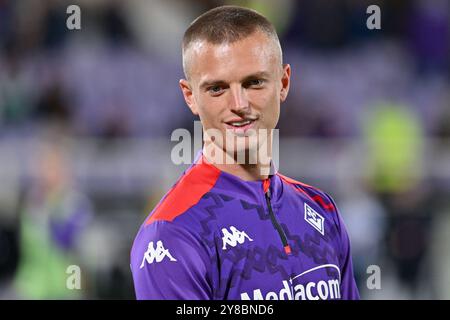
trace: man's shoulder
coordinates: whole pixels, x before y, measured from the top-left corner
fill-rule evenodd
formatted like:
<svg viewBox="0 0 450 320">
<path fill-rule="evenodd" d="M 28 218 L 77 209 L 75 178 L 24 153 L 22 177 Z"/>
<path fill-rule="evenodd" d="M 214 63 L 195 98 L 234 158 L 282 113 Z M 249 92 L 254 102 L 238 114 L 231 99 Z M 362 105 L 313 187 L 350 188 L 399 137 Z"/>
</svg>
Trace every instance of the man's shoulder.
<svg viewBox="0 0 450 320">
<path fill-rule="evenodd" d="M 281 174 L 277 172 L 277 174 L 284 182 L 288 184 L 298 192 L 302 194 L 312 201 L 318 204 L 323 210 L 328 211 L 335 211 L 336 207 L 334 201 L 330 195 L 318 188 L 302 182 L 296 180 Z"/>
<path fill-rule="evenodd" d="M 201 201 L 204 195 L 211 191 L 219 177 L 219 171 L 207 171 L 209 169 L 195 164 L 183 173 L 183 174 L 163 197 L 148 216 L 144 224 L 145 225 L 149 225 L 156 221 L 165 221 L 174 222 L 177 218 L 190 212 L 190 213 L 194 212 L 196 208 Z"/>
</svg>

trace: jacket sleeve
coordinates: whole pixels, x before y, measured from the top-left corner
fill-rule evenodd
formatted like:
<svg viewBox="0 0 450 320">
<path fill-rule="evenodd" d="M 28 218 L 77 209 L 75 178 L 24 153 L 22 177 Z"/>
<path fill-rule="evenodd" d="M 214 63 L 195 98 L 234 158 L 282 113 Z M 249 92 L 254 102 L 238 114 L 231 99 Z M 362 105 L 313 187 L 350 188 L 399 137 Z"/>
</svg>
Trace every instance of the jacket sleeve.
<svg viewBox="0 0 450 320">
<path fill-rule="evenodd" d="M 341 294 L 341 298 L 345 300 L 359 300 L 360 298 L 358 288 L 357 288 L 354 276 L 350 244 L 350 240 L 344 223 L 340 213 L 333 199 L 328 195 L 327 196 L 333 205 L 335 209 L 336 216 L 335 217 L 341 245 L 340 257 L 341 281 L 340 288 Z"/>
<path fill-rule="evenodd" d="M 131 253 L 131 267 L 137 300 L 143 299 L 198 300 L 212 299 L 213 295 L 209 272 L 211 264 L 206 246 L 202 243 L 200 239 L 187 230 L 167 221 L 156 221 L 146 226 L 143 226 L 136 237 Z"/>
</svg>

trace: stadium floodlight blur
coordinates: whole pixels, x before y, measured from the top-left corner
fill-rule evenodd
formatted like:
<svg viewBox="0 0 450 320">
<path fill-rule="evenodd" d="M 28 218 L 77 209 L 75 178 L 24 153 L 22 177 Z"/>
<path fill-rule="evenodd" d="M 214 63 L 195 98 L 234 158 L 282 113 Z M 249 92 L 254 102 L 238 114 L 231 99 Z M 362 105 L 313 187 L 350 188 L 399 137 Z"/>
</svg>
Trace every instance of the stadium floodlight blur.
<svg viewBox="0 0 450 320">
<path fill-rule="evenodd" d="M 65 28 L 66 8 L 71 1 L 8 1 L 0 6 L 0 198 L 0 298 L 134 298 L 128 258 L 134 232 L 162 194 L 187 166 L 175 166 L 169 159 L 175 143 L 169 139 L 174 129 L 185 128 L 193 133 L 193 118 L 175 87 L 182 75 L 179 44 L 185 27 L 197 14 L 226 1 L 78 1 L 82 14 L 82 30 L 70 31 Z M 293 88 L 281 114 L 279 167 L 286 174 L 327 189 L 337 199 L 352 239 L 355 270 L 363 299 L 450 298 L 450 250 L 450 125 L 449 2 L 444 0 L 391 2 L 374 1 L 382 10 L 382 30 L 368 30 L 365 26 L 367 2 L 346 2 L 282 0 L 275 6 L 268 0 L 239 2 L 261 11 L 277 25 L 285 53 L 284 59 L 293 66 Z M 63 270 L 65 265 L 80 265 L 82 278 L 81 291 L 71 292 L 52 285 L 44 270 L 48 267 L 32 253 L 39 253 L 27 244 L 35 239 L 40 252 L 48 252 L 53 264 L 48 270 Z M 382 278 L 380 291 L 366 288 L 368 265 L 380 265 Z M 78 206 L 84 208 L 80 225 L 71 227 L 69 218 Z M 40 262 L 40 268 L 31 273 L 26 261 L 30 257 Z M 30 207 L 39 207 L 42 215 L 29 217 Z M 51 213 L 54 208 L 62 208 L 54 220 Z M 50 192 L 64 185 L 66 193 Z M 51 188 L 38 187 L 45 180 Z M 31 229 L 27 238 L 20 232 Z M 27 276 L 35 278 L 27 286 Z"/>
</svg>

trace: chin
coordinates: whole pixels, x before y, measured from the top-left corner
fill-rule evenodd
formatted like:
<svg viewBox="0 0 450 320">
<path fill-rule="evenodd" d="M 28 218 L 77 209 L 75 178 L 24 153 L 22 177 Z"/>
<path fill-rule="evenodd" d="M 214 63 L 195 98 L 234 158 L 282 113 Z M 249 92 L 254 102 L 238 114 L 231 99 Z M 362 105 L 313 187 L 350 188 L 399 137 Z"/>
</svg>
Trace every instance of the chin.
<svg viewBox="0 0 450 320">
<path fill-rule="evenodd" d="M 233 147 L 227 148 L 226 153 L 231 157 L 237 162 L 241 164 L 255 164 L 258 157 L 258 143 L 250 140 L 247 137 L 244 142 L 240 142 Z"/>
</svg>

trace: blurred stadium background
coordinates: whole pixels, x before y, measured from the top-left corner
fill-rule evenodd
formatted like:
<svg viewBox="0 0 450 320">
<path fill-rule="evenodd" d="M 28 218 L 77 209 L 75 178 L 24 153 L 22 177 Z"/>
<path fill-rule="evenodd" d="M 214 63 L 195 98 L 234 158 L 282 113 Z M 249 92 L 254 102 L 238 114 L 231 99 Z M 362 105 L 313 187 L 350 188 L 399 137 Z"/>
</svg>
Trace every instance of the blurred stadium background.
<svg viewBox="0 0 450 320">
<path fill-rule="evenodd" d="M 284 60 L 293 66 L 293 79 L 289 98 L 282 108 L 280 123 L 280 172 L 325 190 L 335 198 L 345 219 L 351 237 L 355 270 L 363 299 L 450 299 L 450 2 L 446 0 L 381 1 L 349 0 L 214 1 L 140 0 L 126 1 L 0 0 L 0 299 L 134 299 L 134 294 L 129 265 L 129 253 L 136 231 L 154 205 L 186 167 L 171 164 L 169 151 L 177 143 L 170 140 L 170 133 L 177 128 L 193 129 L 193 117 L 185 105 L 177 83 L 182 76 L 180 45 L 182 35 L 189 22 L 206 10 L 222 4 L 239 4 L 257 9 L 271 19 L 278 29 L 284 50 Z M 382 30 L 368 30 L 366 9 L 371 3 L 381 6 Z M 68 31 L 66 7 L 75 3 L 81 7 L 81 30 Z M 68 290 L 66 269 L 70 264 L 81 267 L 81 290 Z M 381 290 L 369 290 L 366 285 L 368 265 L 378 265 L 381 270 Z"/>
</svg>

